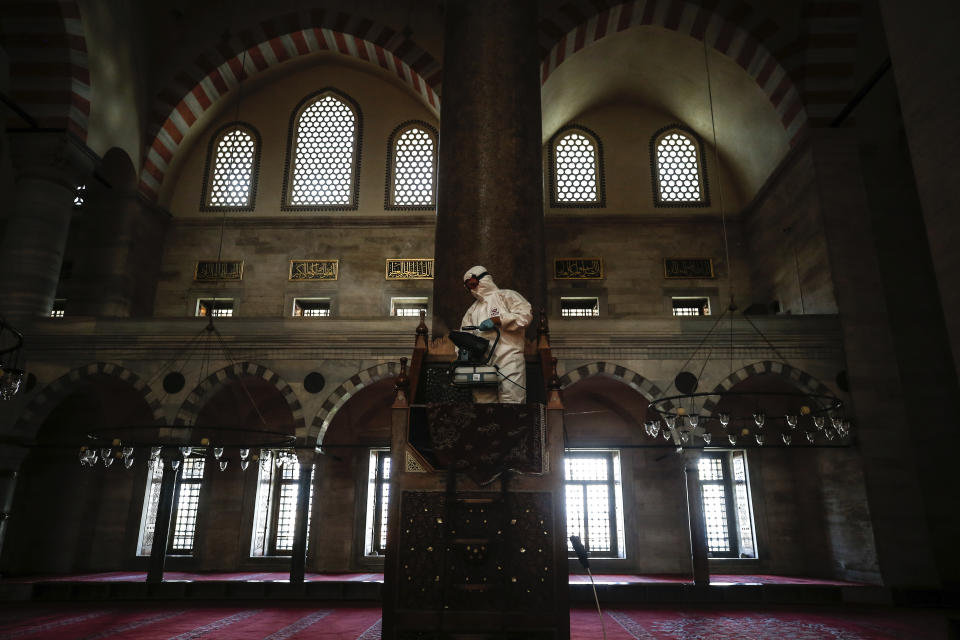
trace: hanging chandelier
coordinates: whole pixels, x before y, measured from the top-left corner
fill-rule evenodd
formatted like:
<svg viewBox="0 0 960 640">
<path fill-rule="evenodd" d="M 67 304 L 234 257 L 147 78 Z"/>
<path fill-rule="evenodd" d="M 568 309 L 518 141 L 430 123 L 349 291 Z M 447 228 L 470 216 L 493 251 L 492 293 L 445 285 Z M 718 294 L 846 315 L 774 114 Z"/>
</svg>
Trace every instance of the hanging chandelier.
<svg viewBox="0 0 960 640">
<path fill-rule="evenodd" d="M 790 446 L 796 443 L 806 446 L 833 446 L 846 444 L 851 436 L 851 423 L 843 414 L 843 401 L 831 394 L 796 391 L 765 391 L 716 389 L 706 392 L 698 392 L 699 378 L 684 369 L 705 349 L 700 371 L 706 370 L 711 354 L 725 347 L 733 354 L 733 315 L 737 307 L 733 302 L 719 317 L 674 379 L 672 385 L 680 393 L 658 397 L 650 402 L 644 428 L 648 436 L 674 442 L 679 451 L 686 447 L 733 446 Z M 785 366 L 789 365 L 769 339 L 747 316 L 743 316 L 756 335 L 761 338 Z M 714 333 L 724 317 L 729 320 L 730 336 L 728 345 Z"/>
<path fill-rule="evenodd" d="M 21 352 L 24 340 L 22 334 L 0 317 L 0 400 L 10 400 L 19 392 L 25 372 L 21 364 Z"/>
</svg>

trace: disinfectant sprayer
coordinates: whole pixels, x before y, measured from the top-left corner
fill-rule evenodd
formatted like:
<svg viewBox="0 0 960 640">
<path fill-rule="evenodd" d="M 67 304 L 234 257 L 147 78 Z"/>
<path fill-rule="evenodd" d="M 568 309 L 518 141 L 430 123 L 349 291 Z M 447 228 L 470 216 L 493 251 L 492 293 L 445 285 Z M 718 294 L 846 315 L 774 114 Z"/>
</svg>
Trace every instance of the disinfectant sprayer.
<svg viewBox="0 0 960 640">
<path fill-rule="evenodd" d="M 498 327 L 493 327 L 497 335 L 492 347 L 489 340 L 466 332 L 479 329 L 477 326 L 464 326 L 462 331 L 453 331 L 449 333 L 449 338 L 458 348 L 458 359 L 449 365 L 452 373 L 452 385 L 460 387 L 498 387 L 501 376 L 497 367 L 490 363 L 500 339 L 500 331 Z"/>
</svg>

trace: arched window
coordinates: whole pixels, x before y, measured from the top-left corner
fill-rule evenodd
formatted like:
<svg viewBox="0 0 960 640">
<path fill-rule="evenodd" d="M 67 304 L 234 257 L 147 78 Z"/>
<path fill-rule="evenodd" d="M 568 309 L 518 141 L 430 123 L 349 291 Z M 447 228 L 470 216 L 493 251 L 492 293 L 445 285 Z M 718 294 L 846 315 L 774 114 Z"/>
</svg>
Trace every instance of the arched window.
<svg viewBox="0 0 960 640">
<path fill-rule="evenodd" d="M 204 179 L 202 210 L 221 210 L 225 209 L 250 211 L 254 209 L 260 147 L 260 136 L 254 128 L 246 123 L 235 122 L 224 126 L 215 133 L 210 142 Z"/>
<path fill-rule="evenodd" d="M 602 155 L 602 147 L 596 134 L 585 128 L 577 126 L 569 126 L 562 129 L 554 135 L 549 144 L 549 168 L 551 199 L 551 207 L 605 207 L 605 200 Z"/>
<path fill-rule="evenodd" d="M 435 186 L 436 182 L 437 133 L 434 128 L 424 122 L 412 121 L 401 124 L 391 135 L 388 145 L 387 191 L 385 205 L 386 209 L 433 209 L 436 204 Z"/>
<path fill-rule="evenodd" d="M 709 205 L 709 195 L 701 144 L 696 135 L 689 129 L 681 125 L 671 125 L 658 131 L 651 140 L 651 164 L 655 205 L 663 207 L 696 207 Z"/>
<path fill-rule="evenodd" d="M 296 109 L 291 120 L 288 149 L 288 162 L 285 177 L 283 209 L 288 210 L 348 210 L 357 208 L 357 177 L 359 170 L 359 144 L 361 132 L 361 117 L 359 108 L 353 100 L 332 89 L 326 89 L 307 97 Z"/>
</svg>

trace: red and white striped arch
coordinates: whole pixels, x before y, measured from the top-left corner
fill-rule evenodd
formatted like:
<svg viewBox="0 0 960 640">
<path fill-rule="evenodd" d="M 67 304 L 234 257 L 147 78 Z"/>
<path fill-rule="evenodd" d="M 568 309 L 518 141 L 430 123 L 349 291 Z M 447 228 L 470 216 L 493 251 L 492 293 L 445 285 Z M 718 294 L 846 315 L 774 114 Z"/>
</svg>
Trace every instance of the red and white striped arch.
<svg viewBox="0 0 960 640">
<path fill-rule="evenodd" d="M 732 59 L 747 72 L 764 92 L 777 112 L 792 143 L 807 124 L 822 125 L 830 122 L 853 93 L 853 68 L 859 24 L 859 1 L 808 1 L 803 4 L 801 34 L 789 37 L 768 17 L 739 0 L 721 0 L 708 7 L 691 0 L 636 0 L 596 10 L 597 3 L 571 2 L 541 21 L 539 39 L 545 53 L 541 68 L 541 82 L 545 82 L 552 72 L 571 55 L 611 34 L 642 25 L 657 26 L 692 36 Z"/>
<path fill-rule="evenodd" d="M 25 0 L 4 3 L 0 20 L 2 39 L 10 60 L 11 97 L 42 128 L 65 129 L 86 141 L 90 109 L 90 79 L 86 41 L 79 6 L 75 0 Z M 12 126 L 27 126 L 12 115 L 8 123 Z"/>
<path fill-rule="evenodd" d="M 175 85 L 161 92 L 157 118 L 152 127 L 155 133 L 145 159 L 140 185 L 141 194 L 153 200 L 157 198 L 166 172 L 185 136 L 204 112 L 238 85 L 240 81 L 291 59 L 321 51 L 331 51 L 376 65 L 394 74 L 414 91 L 435 114 L 439 114 L 440 65 L 427 53 L 399 34 L 366 20 L 356 20 L 342 14 L 328 15 L 323 12 L 285 16 L 284 25 L 301 25 L 305 22 L 336 25 L 341 28 L 311 25 L 280 33 L 271 21 L 263 22 L 255 28 L 241 33 L 234 46 L 225 45 L 198 58 L 191 69 L 177 77 Z M 239 42 L 256 44 L 245 46 Z"/>
</svg>

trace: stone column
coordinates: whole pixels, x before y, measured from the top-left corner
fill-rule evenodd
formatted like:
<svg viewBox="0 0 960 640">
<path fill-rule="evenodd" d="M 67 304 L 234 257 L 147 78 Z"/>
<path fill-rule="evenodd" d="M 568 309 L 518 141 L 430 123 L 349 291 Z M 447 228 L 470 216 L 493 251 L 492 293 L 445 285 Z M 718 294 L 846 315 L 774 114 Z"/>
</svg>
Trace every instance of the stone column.
<svg viewBox="0 0 960 640">
<path fill-rule="evenodd" d="M 702 496 L 699 479 L 699 452 L 688 452 L 684 453 L 684 470 L 690 541 L 690 548 L 693 578 L 696 585 L 709 585 L 710 581 L 707 541 Z"/>
<path fill-rule="evenodd" d="M 856 140 L 850 131 L 838 129 L 817 130 L 810 140 L 817 191 L 822 195 L 820 202 L 828 258 L 837 297 L 852 404 L 850 410 L 862 462 L 877 557 L 883 581 L 887 586 L 914 587 L 935 587 L 941 584 L 938 574 L 960 576 L 960 560 L 954 550 L 960 532 L 960 522 L 954 505 L 958 482 L 951 470 L 954 465 L 952 449 L 942 444 L 951 440 L 953 424 L 931 424 L 917 421 L 909 410 L 898 364 L 876 248 Z M 900 298 L 890 304 L 904 304 Z"/>
<path fill-rule="evenodd" d="M 56 292 L 71 216 L 76 185 L 85 182 L 94 162 L 86 149 L 76 138 L 65 133 L 19 132 L 10 134 L 11 154 L 15 177 L 15 189 L 0 250 L 0 312 L 15 322 L 49 314 Z"/>
<path fill-rule="evenodd" d="M 537 308 L 545 306 L 544 245 L 542 194 L 541 127 L 539 60 L 536 41 L 537 3 L 529 0 L 448 0 L 445 5 L 444 70 L 438 173 L 433 333 L 436 337 L 458 327 L 463 314 L 473 299 L 463 290 L 462 273 L 477 264 L 486 266 L 499 286 L 519 291 Z"/>
<path fill-rule="evenodd" d="M 960 17 L 960 4 L 949 0 L 923 3 L 922 8 L 901 0 L 880 0 L 880 6 L 914 172 L 951 345 L 953 363 L 960 378 L 960 325 L 955 321 L 960 315 L 960 287 L 955 286 L 960 264 L 960 227 L 955 220 L 960 207 L 960 185 L 956 172 L 956 159 L 960 151 L 960 121 L 957 117 L 957 106 L 960 101 L 960 64 L 954 40 Z"/>
<path fill-rule="evenodd" d="M 315 456 L 313 451 L 298 453 L 300 464 L 296 510 L 296 516 L 291 563 L 290 583 L 304 583 L 308 532 L 309 506 Z"/>
<path fill-rule="evenodd" d="M 159 583 L 163 581 L 164 568 L 178 473 L 183 464 L 174 469 L 171 463 L 172 459 L 165 450 L 158 459 L 158 463 L 164 464 L 161 486 L 147 578 L 147 583 Z"/>
</svg>

